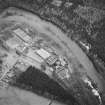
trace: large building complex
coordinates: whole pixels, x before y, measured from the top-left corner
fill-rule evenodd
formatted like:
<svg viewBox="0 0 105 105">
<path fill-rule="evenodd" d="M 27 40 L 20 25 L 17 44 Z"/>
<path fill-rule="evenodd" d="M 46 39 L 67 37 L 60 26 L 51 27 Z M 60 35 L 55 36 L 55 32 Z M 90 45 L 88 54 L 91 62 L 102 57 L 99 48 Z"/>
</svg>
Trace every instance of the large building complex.
<svg viewBox="0 0 105 105">
<path fill-rule="evenodd" d="M 46 40 L 44 39 L 40 39 L 38 35 L 33 36 L 32 37 L 30 32 L 30 36 L 27 31 L 24 30 L 27 30 L 26 27 L 20 26 L 19 25 L 12 28 L 11 28 L 5 32 L 5 31 L 1 33 L 0 38 L 1 44 L 2 49 L 4 49 L 8 50 L 7 56 L 6 56 L 2 66 L 2 70 L 0 71 L 4 71 L 1 73 L 3 73 L 1 77 L 0 76 L 0 81 L 4 81 L 7 82 L 10 80 L 7 78 L 5 78 L 5 75 L 7 75 L 9 71 L 15 67 L 16 68 L 22 72 L 24 72 L 29 66 L 33 66 L 38 68 L 44 72 L 49 76 L 53 75 L 55 72 L 59 79 L 63 79 L 68 78 L 68 74 L 69 68 L 66 66 L 68 65 L 66 60 L 65 60 L 63 56 L 57 54 L 52 47 L 53 46 L 49 46 L 50 44 L 48 43 L 47 47 L 46 44 L 42 43 Z M 42 65 L 45 66 L 45 70 L 42 70 Z M 38 40 L 39 38 L 39 42 Z M 43 41 L 41 40 L 45 40 Z M 10 76 L 10 73 L 9 74 Z"/>
</svg>

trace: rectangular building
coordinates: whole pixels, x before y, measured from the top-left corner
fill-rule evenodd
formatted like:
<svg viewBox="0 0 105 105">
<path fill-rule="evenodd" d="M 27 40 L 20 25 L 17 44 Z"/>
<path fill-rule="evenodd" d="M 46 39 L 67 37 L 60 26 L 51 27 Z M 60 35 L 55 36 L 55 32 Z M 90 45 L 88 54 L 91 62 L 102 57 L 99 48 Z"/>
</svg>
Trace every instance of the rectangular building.
<svg viewBox="0 0 105 105">
<path fill-rule="evenodd" d="M 49 65 L 53 65 L 57 60 L 58 58 L 56 55 L 53 55 L 49 56 L 46 60 L 46 61 Z"/>
<path fill-rule="evenodd" d="M 42 48 L 38 50 L 36 50 L 36 53 L 42 57 L 44 59 L 46 59 L 51 56 L 51 54 L 47 52 L 47 51 Z"/>
<path fill-rule="evenodd" d="M 60 79 L 63 79 L 68 78 L 68 73 L 67 75 L 68 71 L 69 70 L 65 69 L 63 70 L 62 70 L 59 72 L 57 74 Z"/>
<path fill-rule="evenodd" d="M 26 56 L 40 63 L 41 63 L 45 61 L 35 52 L 31 49 L 30 48 Z"/>
<path fill-rule="evenodd" d="M 19 37 L 26 42 L 31 42 L 32 40 L 30 36 L 28 35 L 27 34 L 27 33 L 22 30 L 23 29 L 18 28 L 12 31 Z"/>
</svg>

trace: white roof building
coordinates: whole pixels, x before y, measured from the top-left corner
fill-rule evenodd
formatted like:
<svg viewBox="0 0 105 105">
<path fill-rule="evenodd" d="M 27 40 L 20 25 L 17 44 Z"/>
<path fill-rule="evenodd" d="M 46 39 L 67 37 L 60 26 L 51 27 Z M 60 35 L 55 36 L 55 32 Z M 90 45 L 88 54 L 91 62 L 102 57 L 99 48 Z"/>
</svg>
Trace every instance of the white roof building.
<svg viewBox="0 0 105 105">
<path fill-rule="evenodd" d="M 38 50 L 36 50 L 36 53 L 42 57 L 44 59 L 46 59 L 51 56 L 51 54 L 42 48 Z"/>
</svg>

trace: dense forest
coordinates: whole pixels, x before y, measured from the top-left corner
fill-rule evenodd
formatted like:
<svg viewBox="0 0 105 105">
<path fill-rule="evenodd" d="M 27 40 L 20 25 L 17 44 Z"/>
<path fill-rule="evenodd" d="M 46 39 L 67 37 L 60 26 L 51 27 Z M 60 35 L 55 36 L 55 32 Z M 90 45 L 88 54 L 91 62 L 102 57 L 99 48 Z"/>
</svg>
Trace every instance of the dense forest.
<svg viewBox="0 0 105 105">
<path fill-rule="evenodd" d="M 20 75 L 12 85 L 26 90 L 31 91 L 39 95 L 49 98 L 60 101 L 61 102 L 65 103 L 72 104 L 76 103 L 76 101 L 73 97 L 72 95 L 71 95 L 66 91 L 56 82 L 52 79 L 50 78 L 45 74 L 39 70 L 34 67 L 33 68 L 32 66 L 28 68 L 27 71 L 24 72 L 20 74 Z"/>
</svg>

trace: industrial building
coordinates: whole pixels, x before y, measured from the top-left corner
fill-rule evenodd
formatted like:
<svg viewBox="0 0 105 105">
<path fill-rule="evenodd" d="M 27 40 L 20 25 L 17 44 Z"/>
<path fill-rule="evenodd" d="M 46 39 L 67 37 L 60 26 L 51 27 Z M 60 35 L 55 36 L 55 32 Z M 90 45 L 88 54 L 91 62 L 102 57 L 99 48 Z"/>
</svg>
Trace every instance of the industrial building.
<svg viewBox="0 0 105 105">
<path fill-rule="evenodd" d="M 4 63 L 4 68 L 6 71 L 6 69 L 8 70 L 4 75 L 4 77 L 9 70 L 9 69 L 13 69 L 11 68 L 14 67 L 23 72 L 30 66 L 32 66 L 40 69 L 41 70 L 42 65 L 44 66 L 46 70 L 42 71 L 43 72 L 49 76 L 51 77 L 55 72 L 58 77 L 58 78 L 62 79 L 67 78 L 67 75 L 68 69 L 64 66 L 68 63 L 60 55 L 56 54 L 55 50 L 51 48 L 53 47 L 48 45 L 51 45 L 46 43 L 42 43 L 44 42 L 42 41 L 39 43 L 37 43 L 38 39 L 40 40 L 40 38 L 37 38 L 37 36 L 34 37 L 34 40 L 23 30 L 24 29 L 18 26 L 19 27 L 11 29 L 7 32 L 9 32 L 8 36 L 3 35 L 0 39 L 1 39 L 2 44 L 7 47 L 10 51 L 12 53 L 8 54 L 7 59 Z M 1 78 L 5 80 L 5 78 Z M 36 37 L 37 41 L 35 39 Z M 5 65 L 9 65 L 7 66 L 5 66 Z M 33 45 L 34 43 L 35 45 Z M 34 48 L 32 47 L 34 46 Z M 8 81 L 7 79 L 6 81 Z M 35 41 L 37 42 L 34 42 Z"/>
</svg>

